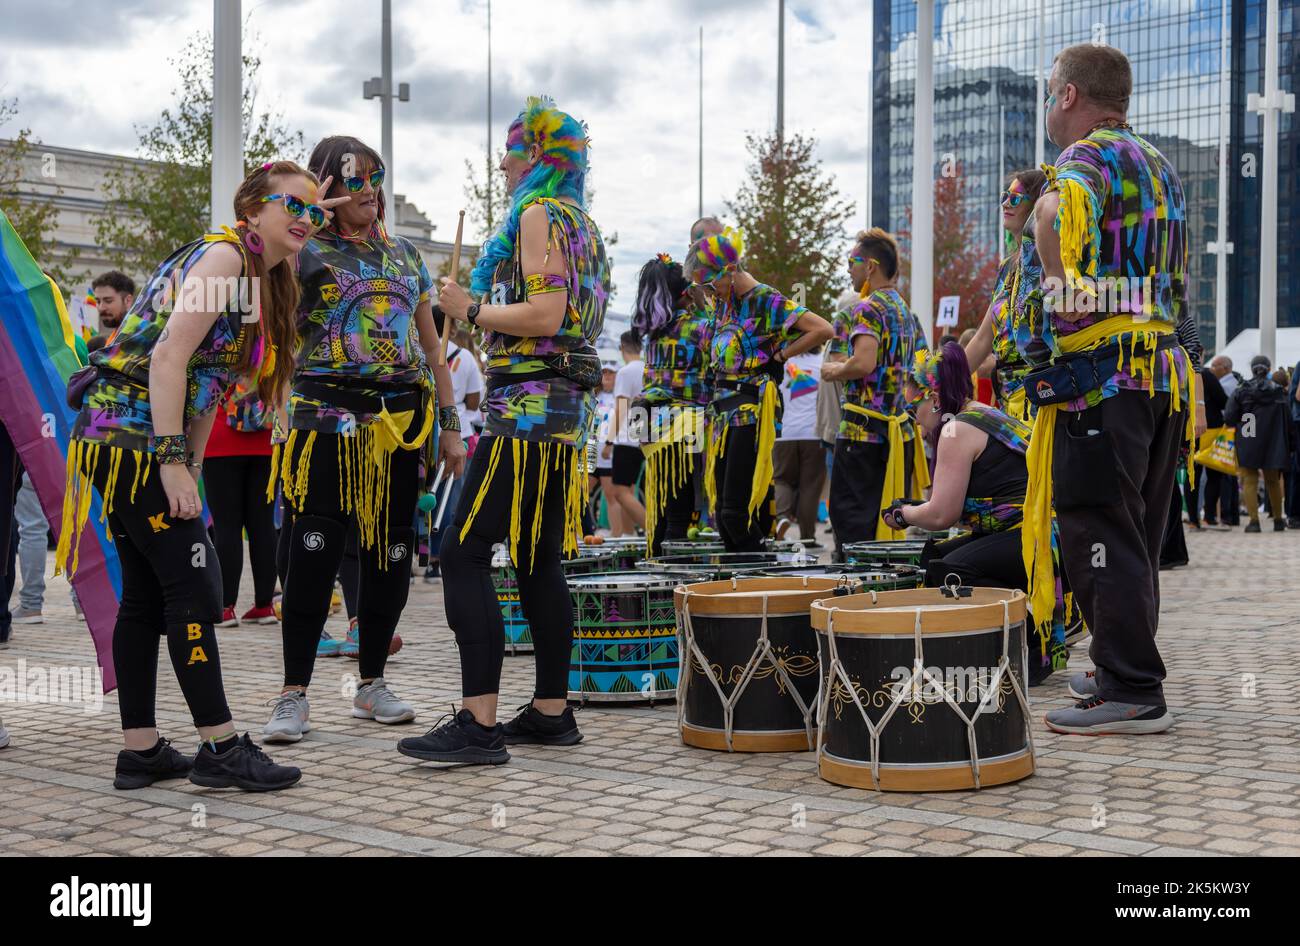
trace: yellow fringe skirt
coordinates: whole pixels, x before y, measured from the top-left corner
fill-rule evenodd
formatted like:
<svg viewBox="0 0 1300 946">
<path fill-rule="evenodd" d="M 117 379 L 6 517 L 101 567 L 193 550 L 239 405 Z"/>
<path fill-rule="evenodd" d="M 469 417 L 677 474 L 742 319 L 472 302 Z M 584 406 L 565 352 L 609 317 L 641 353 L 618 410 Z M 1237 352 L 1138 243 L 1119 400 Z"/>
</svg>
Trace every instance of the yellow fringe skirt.
<svg viewBox="0 0 1300 946">
<path fill-rule="evenodd" d="M 649 555 L 659 518 L 665 511 L 669 497 L 685 486 L 691 488 L 691 480 L 695 467 L 695 454 L 701 450 L 700 435 L 702 410 L 693 407 L 683 409 L 673 417 L 671 425 L 654 441 L 641 445 L 646 460 L 645 475 L 645 528 Z"/>
<path fill-rule="evenodd" d="M 542 515 L 547 486 L 552 476 L 563 477 L 565 494 L 562 550 L 566 556 L 577 556 L 582 533 L 581 526 L 582 513 L 587 501 L 586 488 L 587 480 L 586 451 L 565 443 L 528 441 L 499 435 L 493 440 L 487 468 L 459 537 L 463 541 L 468 534 L 475 518 L 494 484 L 503 453 L 509 451 L 513 474 L 510 524 L 507 543 L 512 565 L 519 567 L 518 548 L 525 524 L 523 508 L 526 496 L 532 499 L 534 507 L 530 524 L 529 568 L 531 572 L 533 557 L 542 528 Z M 506 488 L 503 482 L 496 485 L 496 489 Z"/>
<path fill-rule="evenodd" d="M 66 573 L 71 579 L 79 565 L 79 550 L 82 533 L 88 520 L 93 494 L 94 478 L 101 462 L 108 464 L 100 521 L 105 522 L 113 509 L 117 485 L 123 460 L 129 454 L 133 460 L 134 471 L 129 501 L 134 504 L 138 488 L 147 482 L 153 463 L 152 454 L 139 450 L 130 450 L 93 441 L 72 440 L 66 466 L 65 492 L 55 560 L 55 576 Z"/>
</svg>

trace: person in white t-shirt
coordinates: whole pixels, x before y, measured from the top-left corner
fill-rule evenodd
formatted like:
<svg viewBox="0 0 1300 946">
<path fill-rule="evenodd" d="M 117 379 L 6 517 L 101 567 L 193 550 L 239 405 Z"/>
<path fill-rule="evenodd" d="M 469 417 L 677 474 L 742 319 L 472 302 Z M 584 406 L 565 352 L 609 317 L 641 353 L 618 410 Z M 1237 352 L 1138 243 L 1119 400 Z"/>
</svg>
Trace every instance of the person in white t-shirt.
<svg viewBox="0 0 1300 946">
<path fill-rule="evenodd" d="M 623 522 L 621 509 L 612 499 L 613 485 L 612 481 L 613 471 L 612 454 L 605 457 L 603 446 L 610 437 L 615 401 L 613 393 L 618 367 L 615 363 L 606 362 L 602 366 L 602 387 L 597 393 L 595 441 L 594 447 L 595 463 L 588 491 L 593 494 L 598 485 L 605 497 L 611 535 L 623 535 Z"/>
<path fill-rule="evenodd" d="M 644 527 L 646 510 L 636 494 L 636 487 L 644 461 L 639 439 L 631 429 L 632 403 L 641 395 L 644 375 L 644 363 L 641 357 L 641 341 L 634 332 L 628 331 L 620 336 L 620 348 L 625 364 L 618 371 L 614 385 L 615 406 L 610 429 L 602 448 L 601 457 L 612 461 L 612 491 L 605 493 L 610 506 L 618 505 L 622 515 L 623 531 L 611 533 L 615 535 L 632 534 L 634 529 Z"/>
<path fill-rule="evenodd" d="M 818 508 L 826 476 L 826 462 L 818 431 L 818 394 L 823 356 L 821 346 L 787 359 L 780 388 L 784 404 L 781 427 L 774 449 L 774 476 L 778 537 L 783 537 L 793 520 L 798 522 L 801 540 L 815 540 Z"/>
</svg>

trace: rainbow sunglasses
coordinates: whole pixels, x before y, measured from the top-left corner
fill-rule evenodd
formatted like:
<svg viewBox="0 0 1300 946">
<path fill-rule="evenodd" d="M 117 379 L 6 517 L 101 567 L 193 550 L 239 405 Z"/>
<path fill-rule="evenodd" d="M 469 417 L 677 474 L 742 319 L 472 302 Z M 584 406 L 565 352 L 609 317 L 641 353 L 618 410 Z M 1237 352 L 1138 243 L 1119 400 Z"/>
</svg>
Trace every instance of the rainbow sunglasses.
<svg viewBox="0 0 1300 946">
<path fill-rule="evenodd" d="M 299 218 L 306 212 L 312 226 L 318 229 L 324 226 L 326 219 L 326 211 L 318 205 L 307 203 L 303 200 L 291 194 L 282 194 L 278 193 L 267 195 L 261 198 L 262 204 L 281 200 L 291 217 Z"/>
<path fill-rule="evenodd" d="M 347 190 L 353 193 L 360 192 L 368 179 L 373 190 L 379 191 L 385 177 L 385 169 L 377 168 L 366 177 L 343 177 L 343 183 Z"/>
</svg>

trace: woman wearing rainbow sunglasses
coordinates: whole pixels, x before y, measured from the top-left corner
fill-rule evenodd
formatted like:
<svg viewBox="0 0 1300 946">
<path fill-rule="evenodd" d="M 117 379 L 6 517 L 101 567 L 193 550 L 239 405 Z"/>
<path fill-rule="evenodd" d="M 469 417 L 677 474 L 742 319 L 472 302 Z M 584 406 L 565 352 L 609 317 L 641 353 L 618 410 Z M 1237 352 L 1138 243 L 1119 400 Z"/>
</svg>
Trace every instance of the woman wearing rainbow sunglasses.
<svg viewBox="0 0 1300 946">
<path fill-rule="evenodd" d="M 225 696 L 214 628 L 222 613 L 220 564 L 203 522 L 197 484 L 217 406 L 240 377 L 252 379 L 262 399 L 277 404 L 292 371 L 298 286 L 291 262 L 339 201 L 319 199 L 316 178 L 291 161 L 269 163 L 247 176 L 233 198 L 238 230 L 226 228 L 180 247 L 154 272 L 111 340 L 69 384 L 68 402 L 80 410 L 73 430 L 56 570 L 77 568 L 77 542 L 90 511 L 91 485 L 100 493 L 121 566 L 122 595 L 112 642 L 125 747 L 119 754 L 114 785 L 120 789 L 142 788 L 158 781 L 187 777 L 198 785 L 260 791 L 289 787 L 300 779 L 299 769 L 275 765 L 247 736 L 237 737 Z M 159 638 L 165 637 L 172 664 L 203 744 L 193 760 L 174 750 L 155 727 L 155 699 Z"/>
<path fill-rule="evenodd" d="M 782 399 L 779 390 L 786 360 L 831 340 L 834 331 L 827 320 L 755 279 L 743 268 L 744 240 L 742 232 L 729 228 L 699 238 L 688 255 L 693 281 L 714 297 L 715 324 L 711 341 L 710 365 L 714 389 L 710 406 L 711 426 L 705 463 L 705 486 L 720 535 L 728 552 L 761 552 L 765 533 L 758 510 L 768 504 L 773 482 L 774 445 L 779 428 Z"/>
<path fill-rule="evenodd" d="M 1000 265 L 990 304 L 976 334 L 965 347 L 966 360 L 973 366 L 981 366 L 991 352 L 995 355 L 995 393 L 999 410 L 1027 423 L 1033 411 L 1023 392 L 1024 376 L 1030 369 L 1020 350 L 1030 342 L 1030 326 L 1017 322 L 1011 301 L 1019 290 L 1022 243 L 1033 240 L 1032 230 L 1026 232 L 1026 224 L 1032 215 L 1034 206 L 1046 182 L 1046 175 L 1038 169 L 1024 169 L 1013 172 L 1001 197 L 1002 217 L 1007 253 Z"/>
<path fill-rule="evenodd" d="M 285 501 L 277 564 L 282 583 L 283 687 L 263 732 L 267 741 L 297 742 L 311 728 L 307 693 L 350 527 L 357 530 L 360 555 L 357 614 L 360 685 L 353 699 L 352 716 L 390 725 L 412 721 L 416 711 L 392 692 L 382 676 L 409 591 L 421 452 L 434 426 L 431 400 L 436 380 L 440 456 L 451 476 L 460 476 L 465 455 L 448 367 L 437 364 L 440 338 L 432 307 L 433 281 L 413 243 L 386 230 L 382 157 L 355 137 L 330 136 L 317 143 L 308 164 L 320 177 L 333 181 L 332 198 L 342 201 L 331 225 L 314 237 L 300 253 L 298 278 L 303 292 L 296 314 L 300 345 L 281 432 L 287 437 L 272 460 L 272 481 L 278 471 Z"/>
</svg>

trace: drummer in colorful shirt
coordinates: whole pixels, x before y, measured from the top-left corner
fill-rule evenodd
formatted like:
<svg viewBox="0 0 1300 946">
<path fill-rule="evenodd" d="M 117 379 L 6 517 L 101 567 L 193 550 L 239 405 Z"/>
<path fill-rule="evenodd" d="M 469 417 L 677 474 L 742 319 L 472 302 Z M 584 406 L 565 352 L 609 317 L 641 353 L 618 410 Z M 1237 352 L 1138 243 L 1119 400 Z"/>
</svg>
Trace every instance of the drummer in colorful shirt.
<svg viewBox="0 0 1300 946">
<path fill-rule="evenodd" d="M 664 253 L 642 266 L 632 327 L 642 339 L 644 356 L 644 386 L 638 405 L 645 418 L 642 448 L 647 460 L 645 479 L 646 503 L 646 534 L 651 557 L 660 554 L 663 541 L 685 541 L 695 514 L 695 481 L 703 475 L 704 417 L 712 394 L 707 372 L 713 324 L 712 309 L 702 290 L 691 285 L 681 265 Z"/>
<path fill-rule="evenodd" d="M 1022 304 L 1033 333 L 1024 355 L 1036 368 L 1026 378 L 1026 396 L 1038 404 L 1028 461 L 1029 482 L 1022 533 L 1033 607 L 1049 601 L 1052 591 L 1050 524 L 1054 507 L 1066 571 L 1091 633 L 1095 676 L 1077 675 L 1070 687 L 1084 699 L 1077 706 L 1047 713 L 1047 726 L 1059 732 L 1081 734 L 1162 732 L 1172 724 L 1161 685 L 1166 672 L 1156 645 L 1160 553 L 1182 440 L 1190 440 L 1204 416 L 1196 386 L 1197 371 L 1175 332 L 1189 318 L 1186 294 L 1187 225 L 1182 185 L 1171 162 L 1131 128 L 1125 118 L 1132 89 L 1131 65 L 1119 49 L 1083 42 L 1058 53 L 1048 85 L 1047 134 L 1064 149 L 1048 176 L 1048 189 L 1035 206 L 1035 255 L 1042 263 L 1042 281 Z"/>
<path fill-rule="evenodd" d="M 263 733 L 268 741 L 298 742 L 310 729 L 308 689 L 350 528 L 357 531 L 360 555 L 357 609 L 360 685 L 353 699 L 352 716 L 391 725 L 412 720 L 416 712 L 385 683 L 384 672 L 394 634 L 409 594 L 421 451 L 434 428 L 434 380 L 438 405 L 439 455 L 452 475 L 459 475 L 465 455 L 449 370 L 438 362 L 440 343 L 431 301 L 432 280 L 415 246 L 387 230 L 383 189 L 384 165 L 378 153 L 356 138 L 332 135 L 317 144 L 308 163 L 320 176 L 334 179 L 333 194 L 344 199 L 331 226 L 312 239 L 299 256 L 298 356 L 281 428 L 287 437 L 273 459 L 272 478 L 278 474 L 285 504 L 277 561 L 282 583 L 283 686 Z"/>
<path fill-rule="evenodd" d="M 897 288 L 900 256 L 894 237 L 878 227 L 859 233 L 849 260 L 849 275 L 861 301 L 837 318 L 835 350 L 848 356 L 843 360 L 828 360 L 822 369 L 822 381 L 843 382 L 842 414 L 831 472 L 829 511 L 838 555 L 842 559 L 846 544 L 871 540 L 902 539 L 902 534 L 879 517 L 880 509 L 899 499 L 919 495 L 929 482 L 924 452 L 916 441 L 915 426 L 903 396 L 904 378 L 916 351 L 927 347 L 923 332 Z"/>
<path fill-rule="evenodd" d="M 470 293 L 444 277 L 439 302 L 446 315 L 484 328 L 488 362 L 484 433 L 476 448 L 453 526 L 441 549 L 444 586 L 456 592 L 444 596 L 448 623 L 457 639 L 462 677 L 462 708 L 444 724 L 399 743 L 400 753 L 421 760 L 474 764 L 500 764 L 509 760 L 508 744 L 571 746 L 583 739 L 567 701 L 574 620 L 561 557 L 577 555 L 585 497 L 587 443 L 590 437 L 601 367 L 596 351 L 611 287 L 610 268 L 599 228 L 585 210 L 589 143 L 585 126 L 546 98 L 533 97 L 510 126 L 501 167 L 512 201 L 500 230 L 489 238 L 474 268 Z M 492 581 L 494 545 L 506 545 L 534 642 L 535 685 L 531 699 L 508 724 L 497 723 L 505 630 Z"/>
<path fill-rule="evenodd" d="M 981 365 L 991 352 L 995 357 L 994 382 L 998 409 L 1022 421 L 1028 421 L 1032 415 L 1032 407 L 1023 394 L 1023 378 L 1029 367 L 1020 354 L 1020 347 L 1025 346 L 1029 337 L 1029 327 L 1023 320 L 1017 321 L 1014 316 L 1018 310 L 1010 303 L 1018 291 L 1022 240 L 1032 241 L 1032 232 L 1026 233 L 1026 224 L 1031 218 L 1034 205 L 1046 182 L 1044 173 L 1036 168 L 1014 171 L 1001 197 L 1002 221 L 1009 250 L 999 267 L 990 305 L 975 335 L 964 348 L 969 365 Z"/>
<path fill-rule="evenodd" d="M 787 359 L 829 341 L 833 333 L 829 322 L 771 287 L 759 282 L 743 268 L 744 240 L 742 232 L 729 228 L 699 240 L 692 249 L 692 279 L 712 295 L 715 318 L 709 367 L 714 385 L 704 482 L 720 535 L 728 552 L 761 552 L 765 534 L 759 509 L 771 506 L 774 447 L 780 421 L 781 399 L 779 387 Z"/>
</svg>

